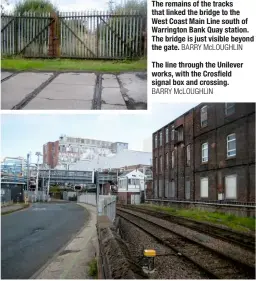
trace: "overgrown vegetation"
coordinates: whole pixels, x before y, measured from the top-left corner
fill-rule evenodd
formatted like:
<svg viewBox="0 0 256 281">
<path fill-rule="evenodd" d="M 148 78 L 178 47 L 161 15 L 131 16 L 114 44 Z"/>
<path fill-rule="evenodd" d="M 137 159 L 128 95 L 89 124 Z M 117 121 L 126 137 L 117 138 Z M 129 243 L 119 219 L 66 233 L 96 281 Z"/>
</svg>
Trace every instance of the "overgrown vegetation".
<svg viewBox="0 0 256 281">
<path fill-rule="evenodd" d="M 60 187 L 58 186 L 51 186 L 49 192 L 52 193 L 57 193 L 61 191 Z"/>
<path fill-rule="evenodd" d="M 98 275 L 97 263 L 97 259 L 95 258 L 91 260 L 88 265 L 89 267 L 88 273 L 90 277 L 94 278 L 92 279 L 97 279 Z"/>
<path fill-rule="evenodd" d="M 233 215 L 220 212 L 210 212 L 204 211 L 197 209 L 176 209 L 171 207 L 151 205 L 144 204 L 141 206 L 158 211 L 163 211 L 170 214 L 184 217 L 196 220 L 198 221 L 214 223 L 215 224 L 224 225 L 234 230 L 241 231 L 255 231 L 255 218 L 247 217 L 240 217 Z"/>
<path fill-rule="evenodd" d="M 21 1 L 18 1 L 15 6 L 14 10 L 14 14 L 21 14 L 21 15 L 28 12 L 33 12 L 39 14 L 45 13 L 48 12 L 57 12 L 57 7 L 53 5 L 53 4 L 51 1 L 47 0 L 25 0 Z"/>
<path fill-rule="evenodd" d="M 128 61 L 112 61 L 90 60 L 81 60 L 59 59 L 33 59 L 11 58 L 1 59 L 1 65 L 2 69 L 9 70 L 33 70 L 56 71 L 69 71 L 73 70 L 82 71 L 110 72 L 137 71 L 142 71 L 146 70 L 147 66 L 147 59 L 142 59 L 134 61 L 126 60 Z"/>
</svg>

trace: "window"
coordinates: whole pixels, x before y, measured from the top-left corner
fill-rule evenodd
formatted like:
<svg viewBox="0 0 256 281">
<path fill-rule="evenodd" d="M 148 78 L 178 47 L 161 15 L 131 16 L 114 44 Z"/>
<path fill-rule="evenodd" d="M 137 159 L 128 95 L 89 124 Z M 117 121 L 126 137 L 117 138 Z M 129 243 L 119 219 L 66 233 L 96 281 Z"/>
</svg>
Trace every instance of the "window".
<svg viewBox="0 0 256 281">
<path fill-rule="evenodd" d="M 206 127 L 207 125 L 207 106 L 205 106 L 201 108 L 201 127 Z"/>
<path fill-rule="evenodd" d="M 236 134 L 233 133 L 233 134 L 228 135 L 227 138 L 227 157 L 232 157 L 236 156 Z"/>
<path fill-rule="evenodd" d="M 129 184 L 136 186 L 134 187 L 139 187 L 140 184 L 139 179 L 129 179 Z"/>
<path fill-rule="evenodd" d="M 159 162 L 160 169 L 160 173 L 162 173 L 163 169 L 163 168 L 162 164 L 163 166 L 162 160 L 162 156 L 160 156 L 159 160 L 160 164 Z"/>
<path fill-rule="evenodd" d="M 175 134 L 174 125 L 172 125 L 171 130 L 171 139 L 173 142 L 175 138 Z"/>
<path fill-rule="evenodd" d="M 168 179 L 165 179 L 165 190 L 164 197 L 167 198 L 168 198 L 168 188 L 169 184 Z"/>
<path fill-rule="evenodd" d="M 160 132 L 160 146 L 162 146 L 162 132 Z"/>
<path fill-rule="evenodd" d="M 175 163 L 175 158 L 174 151 L 172 151 L 172 167 L 173 169 L 175 164 L 174 161 Z"/>
<path fill-rule="evenodd" d="M 168 128 L 166 128 L 165 133 L 165 140 L 167 144 L 169 140 L 169 132 Z"/>
<path fill-rule="evenodd" d="M 157 156 L 155 159 L 155 169 L 157 175 L 158 172 L 158 165 Z"/>
<path fill-rule="evenodd" d="M 164 192 L 163 180 L 159 179 L 159 188 L 158 192 L 159 198 L 163 198 Z"/>
<path fill-rule="evenodd" d="M 208 143 L 203 143 L 202 146 L 202 163 L 204 163 L 208 162 Z"/>
<path fill-rule="evenodd" d="M 168 169 L 169 163 L 168 153 L 166 153 L 165 163 L 166 167 L 166 169 Z"/>
<path fill-rule="evenodd" d="M 225 103 L 225 115 L 227 116 L 232 115 L 235 111 L 235 103 Z"/>
<path fill-rule="evenodd" d="M 154 147 L 157 148 L 158 140 L 157 133 L 155 136 L 155 142 Z"/>
<path fill-rule="evenodd" d="M 158 193 L 158 182 L 156 179 L 154 182 L 154 198 L 158 198 L 158 195 L 157 197 Z"/>
<path fill-rule="evenodd" d="M 168 193 L 169 197 L 170 197 L 174 198 L 175 196 L 175 183 L 173 179 L 170 183 L 169 190 L 169 195 Z"/>
<path fill-rule="evenodd" d="M 208 198 L 208 178 L 201 178 L 200 185 L 200 197 L 203 198 Z"/>
<path fill-rule="evenodd" d="M 186 150 L 186 162 L 187 166 L 190 166 L 190 153 L 191 155 L 190 149 L 190 145 L 187 145 Z"/>
<path fill-rule="evenodd" d="M 178 141 L 183 141 L 183 126 L 181 126 L 177 129 L 178 135 Z"/>
<path fill-rule="evenodd" d="M 237 176 L 235 175 L 230 175 L 225 177 L 225 195 L 226 199 L 236 199 L 237 197 Z"/>
<path fill-rule="evenodd" d="M 189 177 L 186 181 L 185 186 L 185 199 L 188 200 L 190 199 L 190 182 Z"/>
</svg>

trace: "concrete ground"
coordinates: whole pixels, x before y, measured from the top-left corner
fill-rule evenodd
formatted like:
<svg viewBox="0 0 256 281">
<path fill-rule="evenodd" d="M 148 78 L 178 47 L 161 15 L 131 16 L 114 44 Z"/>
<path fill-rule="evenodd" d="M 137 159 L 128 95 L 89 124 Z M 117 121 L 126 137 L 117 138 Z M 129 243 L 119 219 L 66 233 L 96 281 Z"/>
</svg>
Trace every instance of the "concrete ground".
<svg viewBox="0 0 256 281">
<path fill-rule="evenodd" d="M 1 214 L 5 214 L 5 213 L 17 211 L 23 209 L 24 209 L 24 204 L 11 204 L 13 205 L 3 206 L 1 209 Z"/>
<path fill-rule="evenodd" d="M 10 109 L 23 110 L 116 110 L 147 110 L 147 77 L 146 72 L 138 72 L 115 74 L 105 74 L 81 72 L 19 72 L 15 73 L 2 71 L 1 76 L 2 91 L 1 102 L 1 109 L 6 110 Z"/>
<path fill-rule="evenodd" d="M 59 251 L 63 251 L 63 246 L 76 236 L 83 227 L 89 218 L 89 212 L 84 208 L 74 203 L 57 203 L 53 204 L 43 203 L 34 203 L 31 207 L 24 210 L 1 216 L 1 279 L 28 279 L 32 276 L 55 256 Z"/>
<path fill-rule="evenodd" d="M 96 255 L 97 249 L 97 243 L 96 220 L 96 207 L 79 203 L 79 204 L 88 210 L 90 214 L 89 220 L 84 227 L 68 245 L 58 253 L 54 259 L 46 265 L 46 266 L 33 276 L 33 279 L 92 279 L 88 274 L 89 269 L 88 264 Z"/>
</svg>

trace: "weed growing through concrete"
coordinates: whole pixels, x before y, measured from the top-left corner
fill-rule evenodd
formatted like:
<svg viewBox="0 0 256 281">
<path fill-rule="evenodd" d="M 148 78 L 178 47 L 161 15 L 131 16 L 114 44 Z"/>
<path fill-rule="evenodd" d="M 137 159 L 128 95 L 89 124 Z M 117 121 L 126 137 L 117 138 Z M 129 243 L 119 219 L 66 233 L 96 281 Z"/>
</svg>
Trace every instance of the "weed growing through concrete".
<svg viewBox="0 0 256 281">
<path fill-rule="evenodd" d="M 88 273 L 90 276 L 91 277 L 95 279 L 99 278 L 98 277 L 97 261 L 97 259 L 95 258 L 91 260 L 88 265 L 89 267 Z"/>
</svg>

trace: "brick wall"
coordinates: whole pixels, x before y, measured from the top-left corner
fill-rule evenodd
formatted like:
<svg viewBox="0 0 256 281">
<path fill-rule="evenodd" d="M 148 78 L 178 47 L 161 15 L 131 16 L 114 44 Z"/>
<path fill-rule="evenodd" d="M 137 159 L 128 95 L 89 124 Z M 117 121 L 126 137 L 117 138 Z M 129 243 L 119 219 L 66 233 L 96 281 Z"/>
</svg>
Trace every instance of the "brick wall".
<svg viewBox="0 0 256 281">
<path fill-rule="evenodd" d="M 59 147 L 59 141 L 54 141 L 56 142 L 48 142 L 45 146 L 44 150 L 43 151 L 43 163 L 48 165 L 52 168 L 56 167 L 58 165 Z"/>
<path fill-rule="evenodd" d="M 218 193 L 225 192 L 225 176 L 236 174 L 237 178 L 237 196 L 236 201 L 247 202 L 254 202 L 255 196 L 255 103 L 236 103 L 234 107 L 234 111 L 228 116 L 224 103 L 202 103 L 168 124 L 153 134 L 153 189 L 154 198 L 170 198 L 170 196 L 165 194 L 166 187 L 169 186 L 172 180 L 175 184 L 175 196 L 170 199 L 185 200 L 218 200 Z M 227 156 L 227 136 L 231 134 L 236 134 L 236 156 L 232 158 Z M 183 125 L 183 141 L 175 142 L 171 140 L 172 125 L 176 129 Z M 200 182 L 202 177 L 208 177 L 208 181 L 209 185 L 207 198 L 201 198 L 200 191 Z M 208 143 L 208 162 L 202 163 L 202 143 Z M 207 125 L 201 126 L 201 108 L 207 105 Z M 169 138 L 167 144 L 165 140 L 165 131 L 167 127 L 169 130 Z M 187 161 L 187 148 L 190 144 L 190 162 Z M 160 143 L 160 135 L 161 131 L 163 137 L 162 146 Z M 157 147 L 155 147 L 155 135 L 158 139 Z M 161 170 L 160 157 L 163 162 L 163 170 Z M 172 153 L 174 153 L 174 162 L 172 168 Z M 165 160 L 168 152 L 168 161 Z M 188 188 L 186 196 L 186 184 Z"/>
</svg>

